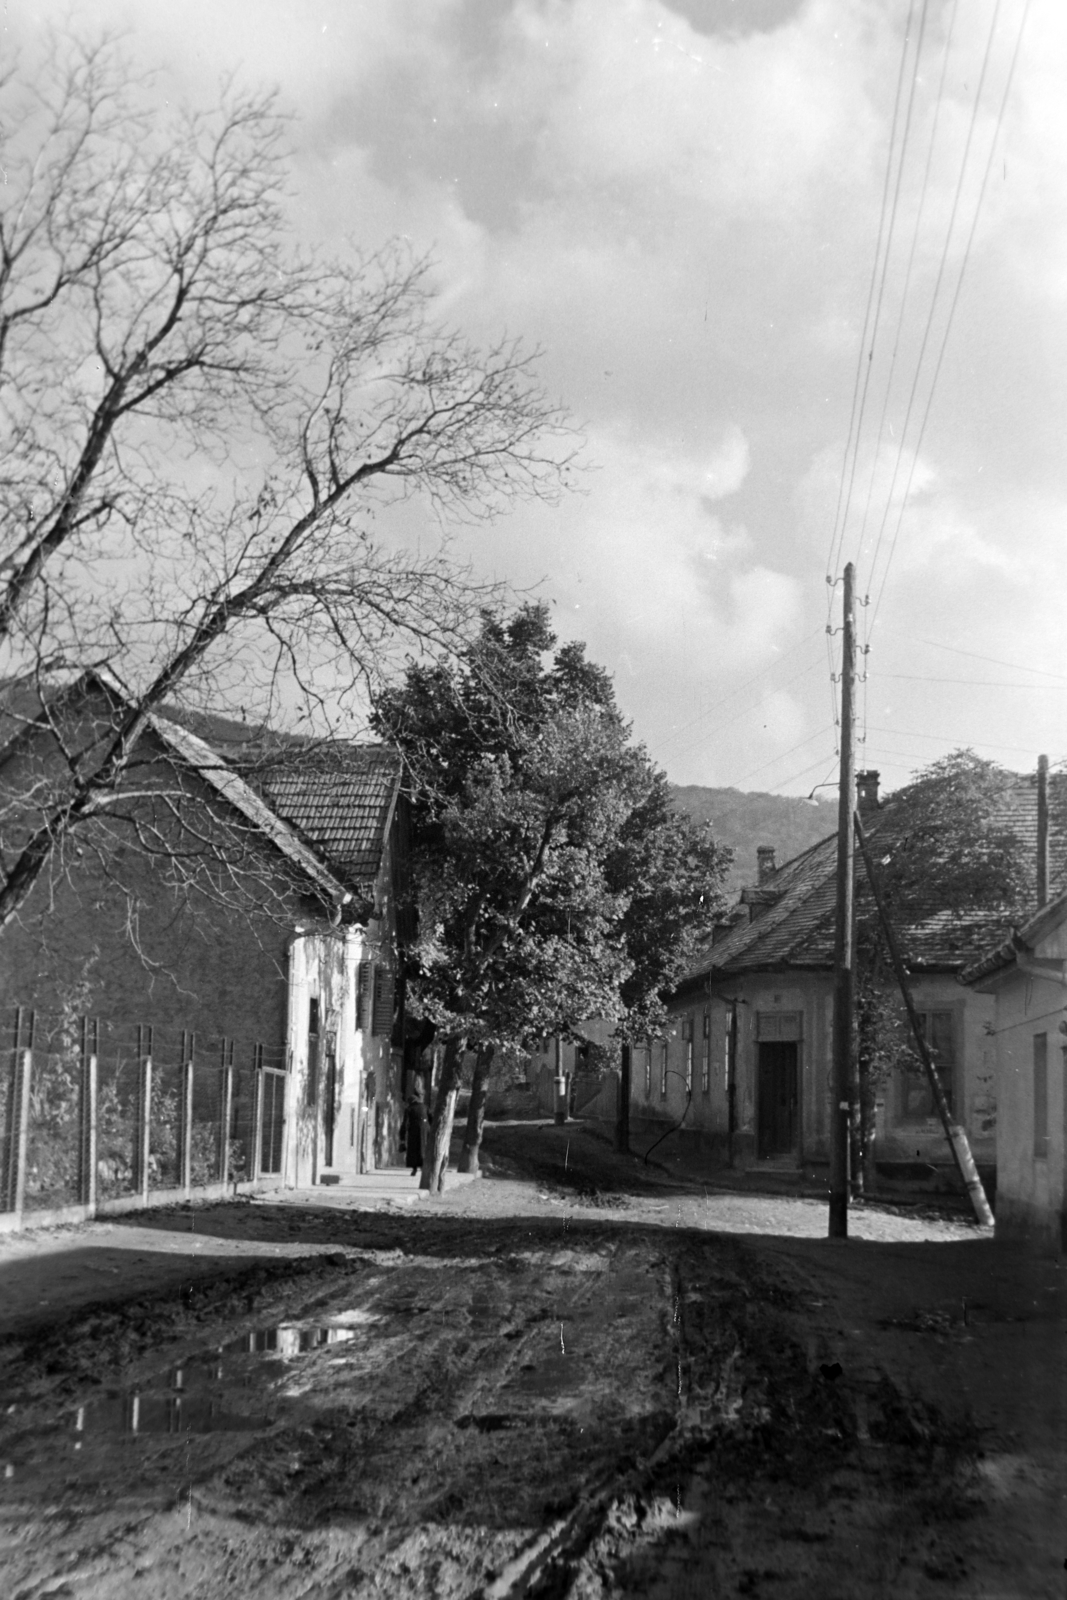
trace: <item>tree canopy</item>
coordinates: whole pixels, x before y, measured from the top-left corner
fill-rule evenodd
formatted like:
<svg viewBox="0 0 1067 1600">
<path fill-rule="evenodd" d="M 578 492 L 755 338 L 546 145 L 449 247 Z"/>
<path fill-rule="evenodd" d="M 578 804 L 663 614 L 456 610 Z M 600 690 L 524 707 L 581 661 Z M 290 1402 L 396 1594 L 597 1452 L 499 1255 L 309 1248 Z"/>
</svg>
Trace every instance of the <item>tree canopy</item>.
<svg viewBox="0 0 1067 1600">
<path fill-rule="evenodd" d="M 479 635 L 457 660 L 411 664 L 402 683 L 377 697 L 375 724 L 404 754 L 413 808 L 413 860 L 419 934 L 408 958 L 409 996 L 448 1042 L 423 1181 L 436 1188 L 446 1152 L 460 1051 L 514 1045 L 545 1033 L 566 1033 L 593 1016 L 610 1019 L 622 1036 L 653 1031 L 663 1016 L 662 992 L 682 969 L 721 906 L 720 885 L 729 858 L 707 831 L 670 809 L 666 780 L 629 736 L 606 672 L 588 661 L 580 644 L 557 646 L 544 605 L 525 605 L 508 617 L 486 612 Z"/>
<path fill-rule="evenodd" d="M 620 716 L 608 676 L 575 643 L 556 648 L 545 606 L 526 605 L 507 618 L 487 613 L 480 634 L 457 663 L 411 664 L 402 684 L 377 698 L 376 724 L 404 753 L 413 803 L 414 858 L 421 932 L 413 960 L 412 993 L 442 1030 L 501 1044 L 571 1027 L 593 1015 L 611 1018 L 623 1033 L 653 1029 L 662 1015 L 661 997 L 713 922 L 727 856 L 704 829 L 670 808 L 667 785 Z"/>
<path fill-rule="evenodd" d="M 988 917 L 1007 917 L 1024 911 L 1033 895 L 1033 864 L 1027 861 L 1008 799 L 1015 775 L 963 748 L 932 763 L 889 800 L 884 823 L 880 821 L 871 840 L 885 897 L 896 924 L 903 929 L 933 915 L 944 914 L 957 923 Z M 874 932 L 877 922 L 873 906 L 863 895 L 861 928 Z"/>
</svg>

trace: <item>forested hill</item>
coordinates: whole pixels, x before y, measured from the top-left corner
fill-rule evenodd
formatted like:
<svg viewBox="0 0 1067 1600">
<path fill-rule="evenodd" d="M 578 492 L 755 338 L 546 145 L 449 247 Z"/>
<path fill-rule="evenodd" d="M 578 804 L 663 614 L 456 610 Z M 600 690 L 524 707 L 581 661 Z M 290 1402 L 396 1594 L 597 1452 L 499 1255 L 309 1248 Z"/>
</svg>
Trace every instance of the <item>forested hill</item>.
<svg viewBox="0 0 1067 1600">
<path fill-rule="evenodd" d="M 757 882 L 757 846 L 765 844 L 774 846 L 778 866 L 834 831 L 837 817 L 837 799 L 820 799 L 817 805 L 796 797 L 785 797 L 759 792 L 744 793 L 735 789 L 671 785 L 675 804 L 697 821 L 711 821 L 716 840 L 735 851 L 727 885 L 734 888 Z"/>
</svg>

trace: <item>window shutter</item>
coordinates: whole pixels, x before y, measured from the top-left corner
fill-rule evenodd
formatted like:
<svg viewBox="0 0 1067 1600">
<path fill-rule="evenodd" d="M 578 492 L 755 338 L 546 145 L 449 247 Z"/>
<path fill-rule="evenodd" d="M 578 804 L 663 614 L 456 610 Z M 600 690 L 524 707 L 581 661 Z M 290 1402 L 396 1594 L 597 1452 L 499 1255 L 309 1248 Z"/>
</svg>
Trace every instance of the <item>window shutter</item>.
<svg viewBox="0 0 1067 1600">
<path fill-rule="evenodd" d="M 360 961 L 357 968 L 356 981 L 355 1024 L 357 1030 L 364 1028 L 367 1023 L 367 998 L 369 990 L 371 963 L 367 961 Z"/>
<path fill-rule="evenodd" d="M 374 976 L 371 1032 L 377 1036 L 388 1036 L 392 1030 L 394 1002 L 394 975 L 390 969 L 380 965 L 375 968 Z"/>
</svg>

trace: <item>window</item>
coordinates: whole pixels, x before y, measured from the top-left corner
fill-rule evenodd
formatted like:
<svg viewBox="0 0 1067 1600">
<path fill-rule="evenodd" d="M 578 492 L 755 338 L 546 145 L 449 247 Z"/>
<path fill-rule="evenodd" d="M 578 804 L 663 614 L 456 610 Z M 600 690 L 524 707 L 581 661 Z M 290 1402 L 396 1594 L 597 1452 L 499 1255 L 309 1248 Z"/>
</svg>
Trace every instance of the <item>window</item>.
<svg viewBox="0 0 1067 1600">
<path fill-rule="evenodd" d="M 394 979 L 392 970 L 376 963 L 373 976 L 371 1014 L 371 1035 L 387 1036 L 392 1032 L 394 1004 Z"/>
<path fill-rule="evenodd" d="M 357 970 L 355 1016 L 355 1025 L 357 1030 L 361 1030 L 367 1026 L 367 999 L 370 987 L 370 975 L 372 963 L 365 961 L 359 961 Z"/>
<path fill-rule="evenodd" d="M 660 1054 L 660 1098 L 664 1100 L 667 1096 L 668 1054 L 668 1043 L 665 1039 L 660 1042 L 659 1048 Z"/>
<path fill-rule="evenodd" d="M 756 1041 L 800 1041 L 802 1034 L 802 1014 L 798 1012 L 760 1012 L 756 1015 Z"/>
<path fill-rule="evenodd" d="M 918 1018 L 950 1110 L 953 1106 L 953 1084 L 955 1069 L 954 1016 L 952 1010 L 919 1012 Z M 937 1116 L 937 1109 L 925 1069 L 913 1045 L 901 1075 L 901 1121 L 922 1121 Z"/>
<path fill-rule="evenodd" d="M 703 1095 L 708 1095 L 710 1091 L 711 1062 L 710 1057 L 710 1009 L 705 1007 L 702 1018 L 702 1058 L 701 1087 Z"/>
<path fill-rule="evenodd" d="M 693 1085 L 694 1027 L 694 1017 L 690 1014 L 682 1019 L 681 1031 L 684 1053 L 684 1066 L 685 1086 L 687 1094 L 691 1094 Z"/>
<path fill-rule="evenodd" d="M 650 1098 L 652 1094 L 652 1047 L 649 1043 L 644 1046 L 645 1068 L 645 1092 L 646 1098 Z"/>
<path fill-rule="evenodd" d="M 1035 1034 L 1032 1039 L 1033 1057 L 1033 1077 L 1034 1157 L 1040 1159 L 1048 1158 L 1048 1124 L 1047 1033 Z"/>
</svg>

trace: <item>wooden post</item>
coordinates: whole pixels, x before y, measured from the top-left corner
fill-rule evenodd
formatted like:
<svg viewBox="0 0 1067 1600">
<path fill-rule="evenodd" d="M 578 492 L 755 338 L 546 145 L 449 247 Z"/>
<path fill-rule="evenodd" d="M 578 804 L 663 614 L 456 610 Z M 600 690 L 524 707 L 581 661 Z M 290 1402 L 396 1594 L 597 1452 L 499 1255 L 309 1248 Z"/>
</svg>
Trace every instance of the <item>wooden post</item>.
<svg viewBox="0 0 1067 1600">
<path fill-rule="evenodd" d="M 918 1052 L 929 1081 L 936 1106 L 958 1170 L 980 1225 L 993 1227 L 994 1218 L 978 1173 L 964 1128 L 953 1119 L 912 998 L 905 967 L 888 913 L 862 822 L 857 811 L 854 818 L 854 826 L 893 967 L 904 1002 Z"/>
<path fill-rule="evenodd" d="M 848 1231 L 850 1112 L 854 1018 L 853 977 L 854 869 L 853 818 L 855 807 L 854 710 L 853 701 L 855 667 L 854 567 L 850 562 L 843 571 L 843 634 L 841 684 L 841 734 L 835 920 L 830 1160 L 829 1237 L 846 1238 Z"/>
<path fill-rule="evenodd" d="M 137 1030 L 138 1078 L 137 1119 L 135 1137 L 134 1164 L 134 1187 L 144 1204 L 148 1200 L 150 1176 L 150 1137 L 151 1117 L 153 1027 L 139 1025 Z"/>
<path fill-rule="evenodd" d="M 97 1018 L 83 1017 L 81 1025 L 81 1092 L 78 1190 L 79 1200 L 95 1213 L 98 1175 L 97 1158 L 99 1024 Z"/>
<path fill-rule="evenodd" d="M 632 1045 L 627 1041 L 621 1044 L 620 1064 L 619 1097 L 617 1115 L 615 1149 L 622 1153 L 630 1153 L 630 1106 L 632 1090 Z"/>
<path fill-rule="evenodd" d="M 1037 904 L 1039 909 L 1044 907 L 1048 901 L 1049 867 L 1049 819 L 1048 796 L 1048 756 L 1043 754 L 1038 757 L 1037 782 L 1037 852 L 1036 875 Z"/>
<path fill-rule="evenodd" d="M 233 1098 L 233 1040 L 223 1038 L 220 1095 L 220 1144 L 219 1177 L 221 1183 L 225 1184 L 229 1182 L 230 1159 L 230 1146 Z"/>
<path fill-rule="evenodd" d="M 187 1194 L 192 1190 L 192 1147 L 195 1033 L 183 1030 L 181 1044 L 179 1137 L 179 1183 Z"/>
</svg>

